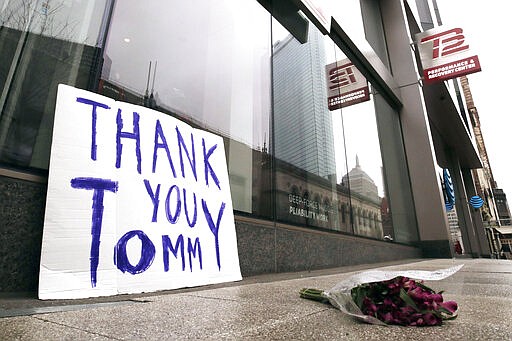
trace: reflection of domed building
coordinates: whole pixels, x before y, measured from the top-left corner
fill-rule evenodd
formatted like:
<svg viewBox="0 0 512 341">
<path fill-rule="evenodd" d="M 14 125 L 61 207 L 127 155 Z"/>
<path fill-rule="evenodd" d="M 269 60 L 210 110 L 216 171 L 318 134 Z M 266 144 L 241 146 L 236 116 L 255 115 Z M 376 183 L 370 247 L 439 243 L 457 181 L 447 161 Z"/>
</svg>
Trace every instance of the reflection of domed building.
<svg viewBox="0 0 512 341">
<path fill-rule="evenodd" d="M 366 197 L 366 198 L 375 200 L 379 201 L 378 189 L 374 182 L 367 173 L 362 170 L 360 165 L 358 156 L 356 156 L 356 166 L 347 174 L 342 178 L 342 185 L 346 187 L 350 187 L 350 191 L 357 193 Z"/>
<path fill-rule="evenodd" d="M 359 163 L 359 159 L 356 155 L 356 166 L 347 174 L 343 176 L 341 185 L 345 188 L 350 188 L 352 209 L 354 213 L 354 229 L 357 234 L 378 238 L 383 238 L 383 232 L 381 212 L 381 199 L 378 194 L 378 189 L 373 180 L 367 173 L 363 171 Z"/>
<path fill-rule="evenodd" d="M 316 174 L 311 173 L 292 164 L 277 158 L 272 160 L 275 173 L 276 212 L 274 213 L 278 222 L 338 231 L 382 240 L 384 236 L 383 232 L 382 201 L 377 194 L 377 188 L 371 178 L 358 167 L 359 171 L 351 174 L 357 179 L 357 173 L 362 172 L 364 180 L 365 188 L 370 188 L 369 194 L 361 194 L 353 190 L 349 191 L 347 179 L 345 184 L 335 184 L 333 179 L 327 179 Z M 266 198 L 265 193 L 271 192 L 270 155 L 265 152 L 253 151 L 254 160 L 253 165 L 261 165 L 261 168 L 254 167 L 253 178 L 258 180 L 253 183 L 253 211 L 258 212 L 266 216 L 272 216 L 272 208 L 268 200 L 258 200 Z M 389 208 L 383 212 L 389 216 Z M 352 177 L 349 182 L 352 186 Z M 391 222 L 389 227 L 392 231 Z"/>
</svg>

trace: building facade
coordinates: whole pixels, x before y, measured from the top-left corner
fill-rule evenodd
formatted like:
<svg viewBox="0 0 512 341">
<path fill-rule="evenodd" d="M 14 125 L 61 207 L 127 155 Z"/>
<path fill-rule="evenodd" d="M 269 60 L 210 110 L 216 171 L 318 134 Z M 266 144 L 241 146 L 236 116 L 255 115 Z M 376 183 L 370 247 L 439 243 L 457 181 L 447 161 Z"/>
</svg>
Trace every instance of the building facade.
<svg viewBox="0 0 512 341">
<path fill-rule="evenodd" d="M 511 220 L 511 215 L 506 195 L 502 189 L 497 189 L 497 187 L 494 191 L 494 193 L 495 201 L 497 206 L 498 218 L 501 224 L 501 225 L 505 225 L 508 226 L 512 225 Z"/>
<path fill-rule="evenodd" d="M 112 0 L 52 2 L 0 1 L 0 53 L 4 62 L 0 65 L 0 261 L 0 291 L 33 291 L 37 285 L 57 84 L 61 83 L 92 91 L 115 99 L 152 108 L 224 137 L 242 275 L 305 270 L 420 257 L 453 257 L 454 251 L 438 169 L 449 168 L 454 183 L 459 226 L 465 252 L 473 257 L 489 256 L 480 213 L 472 211 L 467 203 L 476 190 L 471 170 L 482 167 L 469 122 L 466 106 L 460 107 L 459 79 L 421 86 L 417 52 L 410 45 L 416 33 L 437 25 L 435 1 L 356 0 L 333 2 L 331 8 L 321 8 L 329 23 L 323 23 L 303 1 L 230 0 L 214 1 L 116 1 Z M 327 76 L 325 66 L 348 59 L 368 81 L 370 100 L 330 111 L 327 105 L 327 87 L 334 82 L 340 89 L 353 78 L 350 68 Z"/>
</svg>

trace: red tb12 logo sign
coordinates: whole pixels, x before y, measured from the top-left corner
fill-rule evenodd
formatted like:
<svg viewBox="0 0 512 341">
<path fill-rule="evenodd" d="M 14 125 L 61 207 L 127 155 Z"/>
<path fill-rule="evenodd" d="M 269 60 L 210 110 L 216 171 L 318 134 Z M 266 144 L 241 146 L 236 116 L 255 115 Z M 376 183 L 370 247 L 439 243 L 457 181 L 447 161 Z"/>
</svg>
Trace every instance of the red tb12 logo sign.
<svg viewBox="0 0 512 341">
<path fill-rule="evenodd" d="M 463 30 L 460 28 L 454 28 L 449 30 L 422 38 L 420 42 L 422 44 L 429 42 L 433 43 L 432 59 L 434 59 L 447 56 L 451 54 L 463 51 L 469 49 L 469 45 L 465 43 L 465 38 L 463 34 Z"/>
<path fill-rule="evenodd" d="M 443 81 L 476 72 L 481 70 L 478 58 L 471 50 L 462 29 L 458 27 L 454 28 L 447 28 L 439 26 L 435 28 L 416 34 L 415 38 L 417 43 L 418 52 L 421 60 L 421 65 L 423 69 L 423 78 L 426 83 L 432 83 L 438 81 Z"/>
</svg>

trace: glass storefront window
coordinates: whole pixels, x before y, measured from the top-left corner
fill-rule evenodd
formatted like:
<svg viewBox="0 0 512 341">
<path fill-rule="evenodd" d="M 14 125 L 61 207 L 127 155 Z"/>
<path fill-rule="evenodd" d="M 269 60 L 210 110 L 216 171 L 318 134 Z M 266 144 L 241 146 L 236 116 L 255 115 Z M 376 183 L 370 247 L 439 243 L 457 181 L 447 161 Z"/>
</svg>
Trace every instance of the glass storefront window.
<svg viewBox="0 0 512 341">
<path fill-rule="evenodd" d="M 307 41 L 302 43 L 285 30 L 278 22 L 274 20 L 273 25 L 273 138 L 271 145 L 275 158 L 277 220 L 314 227 L 329 229 L 380 239 L 384 238 L 383 220 L 388 223 L 388 235 L 392 229 L 389 209 L 383 211 L 382 207 L 387 202 L 382 171 L 382 164 L 374 101 L 364 77 L 354 89 L 357 76 L 360 81 L 362 76 L 327 36 L 322 35 L 318 29 L 310 23 Z M 357 100 L 361 86 L 366 88 L 366 101 Z M 339 103 L 331 102 L 332 88 L 336 93 Z M 350 98 L 355 99 L 353 105 L 345 105 Z"/>
<path fill-rule="evenodd" d="M 178 118 L 196 127 L 217 133 L 224 138 L 234 210 L 238 212 L 290 224 L 330 230 L 382 240 L 386 236 L 405 242 L 415 241 L 412 220 L 409 196 L 402 195 L 409 179 L 386 176 L 386 169 L 404 171 L 405 159 L 400 141 L 398 116 L 357 70 L 328 36 L 323 34 L 291 3 L 279 3 L 279 13 L 273 18 L 260 2 L 252 0 L 191 1 L 161 0 L 146 2 L 132 0 L 114 1 L 33 1 L 0 1 L 0 54 L 5 62 L 0 65 L 1 96 L 0 133 L 0 166 L 46 170 L 48 166 L 57 85 L 61 83 L 96 92 L 115 99 L 152 108 Z M 343 6 L 345 16 L 350 15 L 359 34 L 364 34 L 360 1 L 351 1 Z"/>
<path fill-rule="evenodd" d="M 87 89 L 93 89 L 98 77 L 97 73 L 103 45 L 104 31 L 107 24 L 111 1 L 39 1 L 5 0 L 0 2 L 0 78 L 0 163 L 23 168 L 47 169 L 48 165 L 57 85 L 61 83 L 71 84 Z"/>
<path fill-rule="evenodd" d="M 239 211 L 265 216 L 271 214 L 266 200 L 261 200 L 260 188 L 267 188 L 269 174 L 266 155 L 269 141 L 270 88 L 270 15 L 255 1 L 171 1 L 165 0 L 145 2 L 131 0 L 118 2 L 112 18 L 99 92 L 106 95 L 137 104 L 145 105 L 177 117 L 193 125 L 224 136 L 234 208 Z M 134 25 L 133 18 L 144 18 Z"/>
<path fill-rule="evenodd" d="M 343 187 L 349 190 L 354 218 L 354 233 L 361 235 L 382 239 L 384 235 L 382 211 L 382 206 L 387 202 L 384 181 L 382 174 L 382 159 L 380 150 L 378 130 L 375 115 L 375 106 L 372 96 L 370 100 L 342 108 L 336 116 L 340 123 L 344 136 L 345 154 L 349 172 L 342 176 L 341 183 Z M 387 227 L 386 235 L 390 234 L 388 230 L 392 229 L 392 225 Z"/>
<path fill-rule="evenodd" d="M 255 1 L 160 1 L 144 2 L 129 0 L 116 2 L 114 8 L 112 1 L 42 1 L 34 2 L 17 0 L 0 2 L 1 13 L 0 44 L 3 63 L 0 67 L 0 84 L 5 84 L 2 90 L 0 124 L 0 164 L 31 169 L 47 169 L 48 165 L 57 85 L 62 83 L 93 91 L 120 100 L 150 107 L 177 117 L 194 126 L 220 134 L 224 137 L 234 206 L 235 210 L 268 217 L 271 213 L 270 200 L 259 198 L 263 194 L 270 196 L 270 164 L 268 154 L 270 122 L 270 14 Z"/>
</svg>

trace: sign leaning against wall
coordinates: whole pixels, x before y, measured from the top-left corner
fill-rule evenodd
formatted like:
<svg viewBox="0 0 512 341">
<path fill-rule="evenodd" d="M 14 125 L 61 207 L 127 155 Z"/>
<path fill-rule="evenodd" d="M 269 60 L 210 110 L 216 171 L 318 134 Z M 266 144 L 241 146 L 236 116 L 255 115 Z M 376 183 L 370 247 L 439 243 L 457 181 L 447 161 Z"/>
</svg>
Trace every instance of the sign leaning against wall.
<svg viewBox="0 0 512 341">
<path fill-rule="evenodd" d="M 143 107 L 121 102 L 94 93 L 59 84 L 55 116 L 41 257 L 39 287 L 39 299 L 57 299 L 80 298 L 155 291 L 241 280 L 230 190 L 223 141 L 221 137 L 192 127 L 168 115 Z"/>
</svg>

